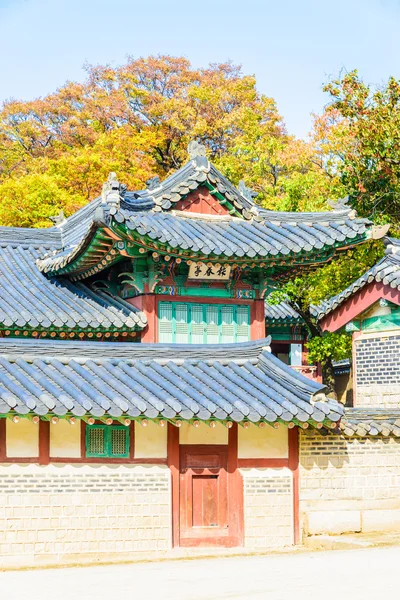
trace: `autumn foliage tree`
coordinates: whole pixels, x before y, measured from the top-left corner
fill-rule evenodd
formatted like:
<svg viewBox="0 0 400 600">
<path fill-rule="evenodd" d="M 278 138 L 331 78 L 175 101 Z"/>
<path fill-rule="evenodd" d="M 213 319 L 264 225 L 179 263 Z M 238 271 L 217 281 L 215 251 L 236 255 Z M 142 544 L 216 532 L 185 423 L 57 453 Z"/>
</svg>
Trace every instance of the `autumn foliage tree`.
<svg viewBox="0 0 400 600">
<path fill-rule="evenodd" d="M 131 189 L 142 189 L 147 179 L 157 174 L 163 179 L 187 161 L 187 146 L 193 138 L 205 144 L 209 159 L 236 185 L 241 179 L 258 193 L 257 201 L 267 208 L 292 211 L 328 210 L 327 199 L 336 199 L 348 194 L 360 214 L 385 221 L 389 218 L 399 221 L 400 192 L 400 118 L 399 111 L 400 83 L 393 79 L 382 90 L 370 90 L 354 71 L 325 86 L 332 100 L 322 115 L 316 118 L 314 132 L 308 141 L 297 139 L 288 133 L 273 99 L 258 92 L 255 77 L 243 74 L 239 67 L 227 62 L 196 70 L 185 57 L 151 56 L 147 58 L 131 59 L 119 67 L 86 66 L 86 80 L 82 83 L 70 82 L 48 96 L 30 101 L 8 100 L 0 110 L 0 225 L 38 227 L 51 226 L 49 218 L 63 209 L 67 216 L 98 195 L 110 171 L 115 171 L 119 179 Z M 298 277 L 279 290 L 277 298 L 286 298 L 303 316 L 310 332 L 310 357 L 328 361 L 338 356 L 337 349 L 347 346 L 323 335 L 311 313 L 310 306 L 340 291 L 372 264 L 377 256 L 375 250 L 358 250 L 306 277 Z"/>
<path fill-rule="evenodd" d="M 370 86 L 364 83 L 357 71 L 352 71 L 325 85 L 324 89 L 330 96 L 330 100 L 323 114 L 316 119 L 315 134 L 314 140 L 324 156 L 326 170 L 332 176 L 339 177 L 341 184 L 360 215 L 371 217 L 377 222 L 391 222 L 396 230 L 400 222 L 400 81 L 391 77 L 386 84 L 379 87 Z"/>
<path fill-rule="evenodd" d="M 306 209 L 323 206 L 333 189 L 331 180 L 317 163 L 313 145 L 288 136 L 274 100 L 257 92 L 255 78 L 243 74 L 240 68 L 230 63 L 213 65 L 203 69 L 194 69 L 187 59 L 168 56 L 131 59 L 120 67 L 86 66 L 87 78 L 84 83 L 69 83 L 49 96 L 31 101 L 9 100 L 0 112 L 0 225 L 49 226 L 48 218 L 62 208 L 68 215 L 100 193 L 102 184 L 110 171 L 116 171 L 120 180 L 127 184 L 129 189 L 141 189 L 149 177 L 158 175 L 163 178 L 181 166 L 187 159 L 187 145 L 194 138 L 206 145 L 210 160 L 236 183 L 242 178 L 258 192 L 260 202 L 271 208 Z"/>
</svg>

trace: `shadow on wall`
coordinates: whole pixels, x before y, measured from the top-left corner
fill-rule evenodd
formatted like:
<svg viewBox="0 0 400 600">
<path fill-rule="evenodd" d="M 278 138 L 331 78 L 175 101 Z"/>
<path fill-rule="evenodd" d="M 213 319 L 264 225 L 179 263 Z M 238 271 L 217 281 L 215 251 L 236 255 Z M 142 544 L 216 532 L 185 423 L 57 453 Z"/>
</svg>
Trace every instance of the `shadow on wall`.
<svg viewBox="0 0 400 600">
<path fill-rule="evenodd" d="M 326 433 L 302 432 L 300 444 L 300 461 L 302 468 L 309 471 L 316 467 L 319 469 L 341 469 L 347 465 L 352 466 L 363 466 L 365 462 L 365 457 L 369 455 L 385 455 L 386 448 L 394 443 L 400 445 L 400 439 L 391 437 L 367 437 L 363 438 L 355 437 L 346 437 L 340 434 Z"/>
</svg>

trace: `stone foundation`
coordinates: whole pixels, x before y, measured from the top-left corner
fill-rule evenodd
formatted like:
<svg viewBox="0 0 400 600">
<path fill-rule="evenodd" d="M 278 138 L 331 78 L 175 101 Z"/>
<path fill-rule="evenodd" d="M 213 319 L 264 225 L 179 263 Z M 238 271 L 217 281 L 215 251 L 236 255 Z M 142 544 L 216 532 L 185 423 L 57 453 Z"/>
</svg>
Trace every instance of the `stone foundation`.
<svg viewBox="0 0 400 600">
<path fill-rule="evenodd" d="M 302 433 L 300 439 L 300 510 L 302 531 L 305 535 L 322 534 L 339 534 L 347 532 L 373 532 L 398 530 L 400 526 L 400 438 L 348 438 L 332 434 L 325 436 L 315 433 L 306 434 Z"/>
<path fill-rule="evenodd" d="M 2 464 L 0 468 L 0 567 L 94 562 L 126 560 L 138 554 L 169 549 L 171 545 L 171 495 L 169 470 L 166 466 L 124 465 L 53 464 L 43 467 L 33 464 Z"/>
<path fill-rule="evenodd" d="M 398 409 L 400 405 L 400 384 L 382 385 L 384 384 L 375 384 L 371 385 L 357 385 L 356 401 L 355 405 L 359 408 L 368 408 L 373 409 L 378 407 L 390 410 L 393 409 Z"/>
<path fill-rule="evenodd" d="M 281 547 L 293 544 L 293 496 L 292 473 L 287 469 L 254 469 L 240 469 L 243 478 L 244 494 L 244 520 L 245 548 L 266 548 Z"/>
</svg>

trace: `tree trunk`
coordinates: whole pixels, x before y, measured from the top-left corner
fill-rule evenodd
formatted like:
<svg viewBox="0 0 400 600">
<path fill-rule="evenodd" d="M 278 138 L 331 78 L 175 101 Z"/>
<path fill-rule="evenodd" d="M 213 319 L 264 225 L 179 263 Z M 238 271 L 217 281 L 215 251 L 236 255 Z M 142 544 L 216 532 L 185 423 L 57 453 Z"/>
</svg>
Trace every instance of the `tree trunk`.
<svg viewBox="0 0 400 600">
<path fill-rule="evenodd" d="M 300 316 L 303 320 L 309 332 L 311 337 L 323 337 L 323 332 L 319 325 L 315 323 L 310 313 L 309 308 L 305 309 L 300 308 L 296 303 L 292 303 L 289 301 L 288 303 Z M 328 357 L 321 363 L 323 384 L 327 386 L 336 398 L 335 385 L 335 380 L 333 370 L 332 358 Z"/>
<path fill-rule="evenodd" d="M 324 385 L 328 386 L 335 396 L 336 398 L 335 385 L 335 380 L 333 368 L 332 360 L 329 356 L 322 364 L 322 377 Z"/>
</svg>

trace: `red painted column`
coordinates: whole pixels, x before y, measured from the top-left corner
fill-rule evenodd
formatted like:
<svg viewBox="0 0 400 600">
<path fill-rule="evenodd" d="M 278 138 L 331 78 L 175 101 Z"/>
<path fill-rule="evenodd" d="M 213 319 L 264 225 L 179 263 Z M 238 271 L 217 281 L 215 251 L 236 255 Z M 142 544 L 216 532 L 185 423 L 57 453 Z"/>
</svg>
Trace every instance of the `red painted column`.
<svg viewBox="0 0 400 600">
<path fill-rule="evenodd" d="M 250 336 L 252 340 L 256 340 L 264 338 L 266 336 L 265 319 L 265 314 L 264 299 L 257 299 L 252 302 L 250 315 L 251 319 Z"/>
<path fill-rule="evenodd" d="M 171 474 L 172 498 L 172 547 L 178 547 L 180 542 L 179 528 L 180 526 L 180 491 L 179 487 L 180 467 L 179 434 L 179 429 L 170 423 L 168 423 L 168 437 L 167 446 L 168 464 Z"/>
<path fill-rule="evenodd" d="M 228 432 L 228 462 L 227 466 L 228 474 L 228 491 L 229 513 L 229 527 L 234 529 L 233 533 L 237 540 L 237 546 L 244 546 L 244 513 L 243 482 L 242 477 L 238 469 L 238 426 L 235 422 Z"/>
<path fill-rule="evenodd" d="M 289 438 L 289 467 L 293 474 L 293 515 L 294 537 L 294 544 L 296 545 L 300 543 L 300 534 L 299 511 L 299 437 L 298 428 L 297 427 L 288 430 Z"/>
<path fill-rule="evenodd" d="M 48 465 L 50 461 L 50 422 L 41 420 L 39 422 L 39 465 Z"/>
<path fill-rule="evenodd" d="M 4 418 L 0 419 L 0 462 L 6 459 L 6 420 L 7 419 Z"/>
<path fill-rule="evenodd" d="M 356 375 L 357 371 L 356 356 L 356 345 L 355 340 L 361 335 L 362 331 L 354 331 L 352 334 L 352 363 L 351 367 L 352 371 L 351 376 L 352 374 L 353 397 L 353 407 L 357 406 L 357 379 Z"/>
<path fill-rule="evenodd" d="M 146 315 L 148 322 L 147 326 L 144 328 L 141 339 L 142 342 L 155 343 L 158 341 L 158 334 L 157 299 L 156 295 L 148 291 L 148 286 L 146 283 L 144 294 L 128 300 L 128 302 L 140 310 Z"/>
</svg>

